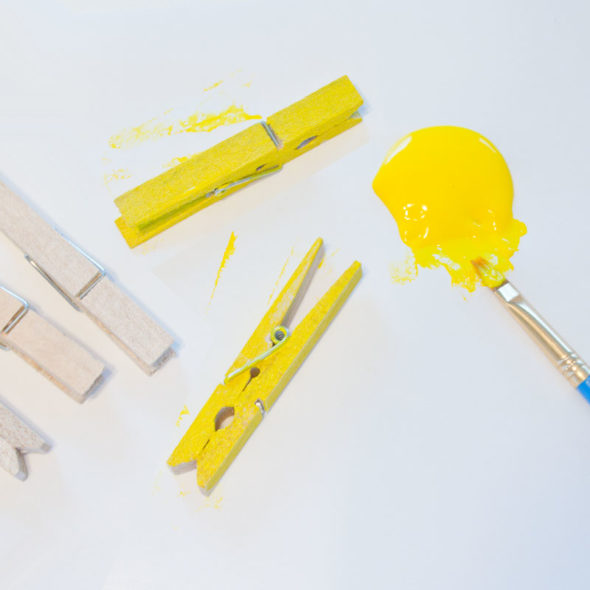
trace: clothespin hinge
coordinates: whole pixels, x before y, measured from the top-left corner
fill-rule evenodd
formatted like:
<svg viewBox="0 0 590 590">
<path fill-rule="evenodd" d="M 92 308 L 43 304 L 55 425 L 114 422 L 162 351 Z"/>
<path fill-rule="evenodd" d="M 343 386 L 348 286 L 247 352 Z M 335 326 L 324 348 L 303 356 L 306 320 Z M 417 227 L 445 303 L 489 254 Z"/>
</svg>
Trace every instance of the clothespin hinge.
<svg viewBox="0 0 590 590">
<path fill-rule="evenodd" d="M 22 305 L 21 309 L 13 316 L 6 326 L 3 327 L 0 331 L 0 335 L 10 333 L 13 328 L 20 322 L 29 310 L 30 306 L 29 302 L 4 287 L 0 287 L 0 288 L 11 296 L 18 300 Z M 11 349 L 7 346 L 0 342 L 0 349 L 7 351 Z"/>
<path fill-rule="evenodd" d="M 97 275 L 75 296 L 79 299 L 83 299 L 106 275 L 106 270 L 94 259 L 86 252 L 64 235 L 58 232 L 61 238 L 68 242 L 74 249 L 86 258 L 89 262 L 95 266 L 97 270 Z M 48 273 L 29 255 L 25 253 L 25 258 L 50 284 L 75 310 L 80 311 L 79 307 L 72 297 L 54 280 L 52 276 Z"/>
</svg>

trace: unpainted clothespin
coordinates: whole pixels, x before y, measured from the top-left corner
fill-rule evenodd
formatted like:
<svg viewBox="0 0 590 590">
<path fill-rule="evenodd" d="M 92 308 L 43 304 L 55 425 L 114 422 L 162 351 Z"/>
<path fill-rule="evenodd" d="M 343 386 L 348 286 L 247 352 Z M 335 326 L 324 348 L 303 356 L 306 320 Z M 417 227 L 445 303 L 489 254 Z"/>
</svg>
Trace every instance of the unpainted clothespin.
<svg viewBox="0 0 590 590">
<path fill-rule="evenodd" d="M 103 381 L 105 370 L 104 364 L 79 344 L 32 309 L 27 301 L 0 285 L 0 348 L 13 351 L 30 364 L 76 401 L 81 402 Z"/>
<path fill-rule="evenodd" d="M 31 452 L 47 452 L 50 448 L 49 443 L 39 434 L 28 425 L 3 403 L 0 400 L 0 467 L 20 480 L 25 480 L 28 475 L 24 454 Z"/>
<path fill-rule="evenodd" d="M 0 230 L 24 253 L 26 258 L 59 293 L 76 309 L 85 313 L 102 329 L 148 374 L 152 374 L 173 355 L 173 338 L 107 276 L 106 272 L 97 262 L 53 228 L 37 213 L 19 197 L 0 182 Z"/>
<path fill-rule="evenodd" d="M 115 202 L 122 216 L 115 222 L 130 247 L 135 247 L 195 213 L 268 174 L 278 171 L 287 162 L 303 154 L 329 139 L 361 122 L 361 118 L 357 111 L 364 101 L 346 75 L 303 99 L 271 116 L 264 122 L 256 124 L 118 197 Z"/>
<path fill-rule="evenodd" d="M 271 407 L 347 299 L 362 276 L 360 262 L 353 263 L 323 296 L 297 327 L 291 330 L 288 325 L 300 300 L 303 296 L 319 258 L 322 240 L 318 239 L 289 280 L 227 373 L 224 383 L 217 387 L 168 460 L 170 467 L 180 468 L 196 461 L 198 485 L 207 492 L 213 488 Z"/>
</svg>

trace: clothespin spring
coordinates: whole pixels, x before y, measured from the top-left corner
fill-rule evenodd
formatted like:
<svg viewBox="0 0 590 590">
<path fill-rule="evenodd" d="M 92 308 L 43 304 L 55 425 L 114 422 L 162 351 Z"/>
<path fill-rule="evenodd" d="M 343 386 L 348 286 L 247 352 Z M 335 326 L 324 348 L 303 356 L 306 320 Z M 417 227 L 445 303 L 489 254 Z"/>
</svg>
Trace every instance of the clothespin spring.
<svg viewBox="0 0 590 590">
<path fill-rule="evenodd" d="M 0 335 L 7 334 L 19 323 L 29 310 L 30 307 L 29 302 L 4 287 L 0 287 L 4 291 L 19 301 L 22 305 L 22 307 L 9 322 L 7 325 L 0 330 Z M 7 346 L 0 342 L 0 349 L 7 351 L 11 348 Z"/>
<path fill-rule="evenodd" d="M 256 365 L 256 364 L 265 359 L 278 350 L 290 337 L 290 331 L 285 326 L 277 326 L 272 331 L 270 335 L 272 346 L 266 351 L 257 357 L 247 362 L 244 366 L 229 373 L 225 376 L 224 385 L 234 378 L 242 374 Z"/>
<path fill-rule="evenodd" d="M 87 253 L 65 236 L 58 232 L 61 238 L 70 244 L 76 251 L 82 255 L 97 268 L 97 274 L 93 280 L 76 295 L 79 299 L 83 299 L 97 284 L 106 274 L 106 270 L 95 260 Z M 80 311 L 79 307 L 71 296 L 63 290 L 53 278 L 32 258 L 26 253 L 25 258 L 50 284 L 75 310 Z"/>
</svg>

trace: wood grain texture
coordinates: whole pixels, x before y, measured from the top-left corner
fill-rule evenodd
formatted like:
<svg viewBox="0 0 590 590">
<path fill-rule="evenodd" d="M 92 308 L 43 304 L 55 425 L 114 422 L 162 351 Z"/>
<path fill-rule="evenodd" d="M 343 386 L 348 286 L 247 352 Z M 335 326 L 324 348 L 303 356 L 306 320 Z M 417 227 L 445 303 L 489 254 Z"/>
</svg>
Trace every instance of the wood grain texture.
<svg viewBox="0 0 590 590">
<path fill-rule="evenodd" d="M 173 338 L 161 327 L 136 303 L 107 277 L 100 278 L 103 272 L 90 260 L 50 225 L 27 204 L 0 182 L 0 230 L 42 269 L 77 307 L 89 315 L 147 374 L 152 374 L 173 355 Z M 80 383 L 76 378 L 77 391 Z"/>
<path fill-rule="evenodd" d="M 98 276 L 99 272 L 94 264 L 90 261 L 52 227 L 37 213 L 19 197 L 7 188 L 4 184 L 0 183 L 0 230 L 20 249 L 34 260 L 67 294 L 75 296 L 80 293 Z"/>
<path fill-rule="evenodd" d="M 127 352 L 146 373 L 151 374 L 164 364 L 174 353 L 172 336 L 168 333 L 106 276 L 82 299 L 77 301 L 81 308 L 101 326 L 121 348 Z"/>
<path fill-rule="evenodd" d="M 74 340 L 30 308 L 12 328 L 8 333 L 0 330 L 0 343 L 14 352 L 39 371 L 77 402 L 83 402 L 86 398 L 104 379 L 105 368 L 104 364 Z M 22 303 L 9 295 L 7 300 L 5 291 L 0 290 L 0 318 L 14 317 L 15 300 L 17 304 L 16 314 L 23 309 Z M 7 325 L 2 321 L 0 327 Z"/>
</svg>

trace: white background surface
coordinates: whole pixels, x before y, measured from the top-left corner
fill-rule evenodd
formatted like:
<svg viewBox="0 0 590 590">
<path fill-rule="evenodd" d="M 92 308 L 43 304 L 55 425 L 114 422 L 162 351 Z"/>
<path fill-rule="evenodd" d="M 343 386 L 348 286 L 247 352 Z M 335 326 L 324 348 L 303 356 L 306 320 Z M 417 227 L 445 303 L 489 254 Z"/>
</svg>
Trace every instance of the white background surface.
<svg viewBox="0 0 590 590">
<path fill-rule="evenodd" d="M 515 259 L 514 282 L 584 356 L 590 358 L 588 251 L 589 146 L 588 8 L 584 1 L 312 2 L 229 1 L 151 2 L 71 0 L 67 2 L 3 2 L 0 9 L 0 175 L 100 261 L 180 339 L 179 356 L 154 378 L 147 378 L 88 319 L 70 309 L 4 238 L 0 239 L 0 279 L 106 359 L 114 374 L 97 396 L 80 407 L 10 353 L 0 354 L 0 395 L 45 432 L 55 446 L 48 455 L 29 455 L 30 477 L 24 484 L 0 473 L 0 586 L 5 589 L 364 588 L 434 589 L 581 589 L 589 586 L 590 406 L 563 380 L 486 290 L 471 296 L 452 286 L 443 270 L 422 272 L 414 284 L 392 284 L 389 265 L 407 256 L 394 223 L 371 189 L 372 178 L 391 143 L 411 130 L 436 123 L 472 127 L 492 139 L 508 160 L 516 186 L 515 214 L 530 228 Z M 177 136 L 116 153 L 107 146 L 110 135 L 173 109 L 177 114 L 235 102 L 266 116 L 347 73 L 366 99 L 363 124 L 289 164 L 285 170 L 200 213 L 136 250 L 129 250 L 115 228 L 114 196 L 157 173 L 169 158 L 201 150 L 245 126 Z M 178 477 L 166 470 L 165 460 L 191 420 L 174 425 L 185 402 L 193 418 L 261 318 L 286 259 L 285 281 L 316 236 L 325 238 L 327 258 L 308 297 L 315 299 L 356 257 L 363 262 L 366 275 L 348 303 L 209 499 L 197 491 L 194 472 Z M 237 234 L 236 251 L 209 302 L 218 266 L 232 230 Z M 104 184 L 103 175 L 121 166 L 134 172 L 129 180 Z M 208 94 L 202 90 L 221 79 L 226 82 Z"/>
</svg>

